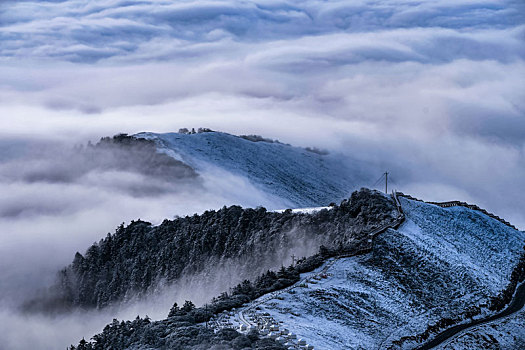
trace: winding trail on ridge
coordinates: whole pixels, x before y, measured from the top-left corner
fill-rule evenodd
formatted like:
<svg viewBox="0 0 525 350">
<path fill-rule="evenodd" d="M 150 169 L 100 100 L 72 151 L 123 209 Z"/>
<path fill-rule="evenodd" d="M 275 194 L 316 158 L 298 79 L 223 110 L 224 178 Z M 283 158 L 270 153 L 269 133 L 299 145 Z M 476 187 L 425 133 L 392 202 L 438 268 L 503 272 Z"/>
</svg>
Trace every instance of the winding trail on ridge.
<svg viewBox="0 0 525 350">
<path fill-rule="evenodd" d="M 500 312 L 499 313 L 483 319 L 475 320 L 467 324 L 463 324 L 452 327 L 444 331 L 427 343 L 415 349 L 418 350 L 428 350 L 438 346 L 452 338 L 459 333 L 479 325 L 485 324 L 511 315 L 521 310 L 525 305 L 525 282 L 522 282 L 517 289 L 513 299 L 506 309 Z"/>
<path fill-rule="evenodd" d="M 430 341 L 414 349 L 415 350 L 430 350 L 452 339 L 461 332 L 471 329 L 477 326 L 486 324 L 509 316 L 518 312 L 524 308 L 525 304 L 525 282 L 522 282 L 517 288 L 512 300 L 504 310 L 494 315 L 482 319 L 474 320 L 466 324 L 457 325 L 443 331 Z M 323 274 L 341 258 L 357 255 L 353 254 L 343 255 L 332 258 L 327 261 L 321 271 L 310 275 L 293 285 L 278 291 L 273 292 L 265 296 L 253 303 L 243 310 L 238 311 L 237 316 L 240 322 L 248 326 L 253 324 L 245 317 L 244 313 L 253 309 L 257 306 L 262 304 L 276 297 L 280 294 L 285 293 L 303 283 L 307 283 L 313 277 Z M 371 240 L 380 233 L 385 231 L 389 228 L 397 227 L 404 221 L 404 215 L 401 205 L 397 197 L 397 193 L 393 192 L 393 198 L 398 210 L 399 216 L 394 224 L 390 223 L 369 232 L 368 236 Z"/>
<path fill-rule="evenodd" d="M 505 318 L 522 310 L 525 305 L 525 282 L 522 282 L 516 289 L 513 299 L 504 310 L 494 315 L 482 319 L 470 321 L 469 323 L 457 325 L 443 331 L 430 341 L 414 349 L 415 350 L 428 350 L 433 349 L 442 344 L 452 339 L 457 335 L 472 328 Z M 263 304 L 279 295 L 297 287 L 300 284 L 306 283 L 315 276 L 318 276 L 327 272 L 339 259 L 360 254 L 352 253 L 354 254 L 343 255 L 332 258 L 328 260 L 320 271 L 309 275 L 293 285 L 278 291 L 273 292 L 256 301 L 243 310 L 238 310 L 237 315 L 239 321 L 247 326 L 254 325 L 245 317 L 244 313 L 253 309 L 259 305 Z M 389 228 L 398 226 L 403 222 L 404 216 L 402 207 L 397 197 L 397 193 L 393 192 L 393 198 L 398 210 L 399 215 L 396 222 L 384 225 L 375 229 L 368 233 L 368 237 L 372 239 L 380 233 L 385 231 Z"/>
<path fill-rule="evenodd" d="M 304 278 L 292 285 L 283 289 L 276 291 L 270 293 L 253 302 L 247 307 L 238 311 L 236 315 L 240 322 L 248 327 L 255 325 L 244 317 L 244 312 L 245 313 L 254 309 L 258 306 L 267 302 L 275 298 L 279 295 L 287 292 L 309 282 L 313 278 L 326 274 L 327 272 L 339 259 L 360 255 L 365 252 L 359 251 L 346 254 L 344 254 L 328 259 L 321 270 L 315 273 L 309 274 Z M 396 228 L 403 223 L 405 217 L 400 203 L 397 197 L 397 192 L 393 191 L 392 194 L 392 198 L 396 207 L 398 214 L 397 218 L 393 222 L 387 223 L 374 229 L 367 233 L 367 238 L 369 242 L 373 242 L 373 239 L 379 234 L 390 228 Z"/>
</svg>

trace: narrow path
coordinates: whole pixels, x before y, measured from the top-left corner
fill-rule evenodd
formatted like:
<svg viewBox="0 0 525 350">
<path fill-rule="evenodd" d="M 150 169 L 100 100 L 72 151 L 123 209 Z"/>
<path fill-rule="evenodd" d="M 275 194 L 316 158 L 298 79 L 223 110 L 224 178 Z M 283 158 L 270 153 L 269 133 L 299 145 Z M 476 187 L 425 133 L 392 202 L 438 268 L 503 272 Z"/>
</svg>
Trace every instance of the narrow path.
<svg viewBox="0 0 525 350">
<path fill-rule="evenodd" d="M 339 259 L 360 255 L 369 251 L 373 248 L 370 247 L 364 251 L 357 251 L 346 254 L 341 254 L 326 261 L 322 269 L 316 272 L 308 273 L 307 276 L 294 284 L 283 289 L 269 293 L 265 296 L 260 297 L 258 300 L 251 302 L 248 306 L 237 311 L 236 315 L 240 323 L 245 325 L 248 327 L 257 325 L 255 324 L 245 317 L 245 313 L 255 310 L 259 306 L 275 298 L 281 294 L 288 292 L 298 287 L 309 283 L 313 279 L 317 277 L 326 276 L 327 272 Z M 390 228 L 396 229 L 404 221 L 405 217 L 400 203 L 397 197 L 397 192 L 393 191 L 392 193 L 392 197 L 398 213 L 397 217 L 393 222 L 387 223 L 368 232 L 366 236 L 368 241 L 372 244 L 374 237 Z"/>
<path fill-rule="evenodd" d="M 500 319 L 504 318 L 521 310 L 525 305 L 525 281 L 518 286 L 518 287 L 513 299 L 506 309 L 497 314 L 491 316 L 480 320 L 475 320 L 467 324 L 457 325 L 446 330 L 441 333 L 432 340 L 416 349 L 417 350 L 426 350 L 434 348 L 450 339 L 459 333 L 468 329 Z"/>
<path fill-rule="evenodd" d="M 316 273 L 310 274 L 306 277 L 292 285 L 280 290 L 272 292 L 256 301 L 251 303 L 249 306 L 244 309 L 245 313 L 268 301 L 275 298 L 279 295 L 296 288 L 301 285 L 306 284 L 312 279 L 327 273 L 327 272 L 339 259 L 349 257 L 360 255 L 362 252 L 358 251 L 347 254 L 342 254 L 332 258 L 324 264 L 324 267 Z M 367 233 L 367 237 L 370 241 L 378 235 L 390 228 L 396 228 L 403 222 L 404 218 L 403 210 L 397 197 L 397 192 L 393 191 L 392 196 L 398 212 L 398 216 L 393 222 L 385 224 L 379 227 L 378 227 Z M 237 314 L 241 322 L 242 322 L 248 326 L 252 323 L 245 319 L 241 309 Z"/>
<path fill-rule="evenodd" d="M 239 311 L 238 316 L 239 314 L 239 320 L 245 325 L 249 327 L 251 325 L 251 321 L 250 323 L 249 321 L 245 319 L 243 311 Z"/>
</svg>

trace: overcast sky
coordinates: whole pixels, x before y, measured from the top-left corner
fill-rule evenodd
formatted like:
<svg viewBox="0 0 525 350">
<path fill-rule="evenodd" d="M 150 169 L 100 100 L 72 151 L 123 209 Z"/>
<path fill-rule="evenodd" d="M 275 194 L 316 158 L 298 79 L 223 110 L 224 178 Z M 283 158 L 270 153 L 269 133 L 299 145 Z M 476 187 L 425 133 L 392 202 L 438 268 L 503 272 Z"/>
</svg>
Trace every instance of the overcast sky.
<svg viewBox="0 0 525 350">
<path fill-rule="evenodd" d="M 391 167 L 400 188 L 433 199 L 457 198 L 475 200 L 525 227 L 523 214 L 525 183 L 525 107 L 525 7 L 522 1 L 470 0 L 419 1 L 415 0 L 371 1 L 167 1 L 72 0 L 66 1 L 3 1 L 0 6 L 0 134 L 3 139 L 38 138 L 83 141 L 119 132 L 174 131 L 181 127 L 205 126 L 233 133 L 258 133 L 298 145 L 308 145 L 341 151 Z"/>
<path fill-rule="evenodd" d="M 133 133 L 143 131 L 169 132 L 184 127 L 207 127 L 237 134 L 258 134 L 300 146 L 315 146 L 375 164 L 378 176 L 358 186 L 370 186 L 384 170 L 389 170 L 396 188 L 428 200 L 460 199 L 481 205 L 525 230 L 525 6 L 523 1 L 475 0 L 230 1 L 180 1 L 59 0 L 53 1 L 0 1 L 0 185 L 3 197 L 0 203 L 0 234 L 1 264 L 17 265 L 39 246 L 57 254 L 46 268 L 50 271 L 70 260 L 75 251 L 113 230 L 118 223 L 138 217 L 154 220 L 236 202 L 247 205 L 268 204 L 269 200 L 245 183 L 241 193 L 179 191 L 176 203 L 167 196 L 137 199 L 113 185 L 121 180 L 133 183 L 144 181 L 135 175 L 93 173 L 73 183 L 29 183 L 16 175 L 48 167 L 45 155 L 35 159 L 34 148 L 51 150 L 122 132 Z M 222 178 L 224 188 L 233 189 L 240 179 Z M 243 193 L 255 193 L 250 199 Z"/>
</svg>

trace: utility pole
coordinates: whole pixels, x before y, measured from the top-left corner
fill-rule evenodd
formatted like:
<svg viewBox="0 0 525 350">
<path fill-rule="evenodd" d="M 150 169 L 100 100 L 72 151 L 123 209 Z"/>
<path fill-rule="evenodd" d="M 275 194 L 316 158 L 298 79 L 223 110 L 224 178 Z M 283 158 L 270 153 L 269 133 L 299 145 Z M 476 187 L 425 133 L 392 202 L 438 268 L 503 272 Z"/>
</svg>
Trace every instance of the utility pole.
<svg viewBox="0 0 525 350">
<path fill-rule="evenodd" d="M 384 173 L 385 177 L 385 193 L 388 194 L 388 190 L 387 192 L 388 186 L 387 188 L 388 184 L 388 174 L 390 173 L 386 172 Z"/>
<path fill-rule="evenodd" d="M 208 328 L 208 317 L 207 302 L 205 305 L 205 316 L 206 324 L 206 328 Z"/>
</svg>

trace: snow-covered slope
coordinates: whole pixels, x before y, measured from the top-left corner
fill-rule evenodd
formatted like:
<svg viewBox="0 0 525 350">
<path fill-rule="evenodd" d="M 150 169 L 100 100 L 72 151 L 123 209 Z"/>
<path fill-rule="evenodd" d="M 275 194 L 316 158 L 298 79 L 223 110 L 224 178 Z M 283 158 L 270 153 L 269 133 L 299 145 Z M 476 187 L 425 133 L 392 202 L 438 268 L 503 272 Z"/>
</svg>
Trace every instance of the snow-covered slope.
<svg viewBox="0 0 525 350">
<path fill-rule="evenodd" d="M 525 349 L 525 310 L 500 320 L 498 320 L 485 325 L 481 325 L 460 334 L 449 341 L 436 348 L 436 350 L 453 350 L 476 349 L 499 349 L 510 350 Z"/>
<path fill-rule="evenodd" d="M 458 315 L 468 307 L 485 303 L 507 285 L 512 269 L 518 261 L 525 241 L 524 233 L 513 229 L 479 212 L 461 207 L 445 208 L 400 198 L 407 220 L 396 230 L 388 230 L 375 239 L 373 252 L 366 255 L 339 259 L 326 271 L 328 278 L 312 279 L 307 288 L 300 286 L 260 305 L 259 314 L 267 313 L 285 327 L 319 349 L 384 349 L 403 336 L 417 335 L 443 317 Z M 403 345 L 409 349 L 417 345 L 408 342 Z M 302 277 L 317 274 L 323 267 Z"/>
<path fill-rule="evenodd" d="M 186 163 L 199 172 L 218 171 L 226 172 L 246 179 L 262 191 L 281 199 L 281 203 L 294 207 L 302 207 L 326 205 L 331 202 L 337 202 L 346 197 L 361 183 L 359 166 L 353 166 L 346 163 L 342 157 L 330 154 L 321 154 L 304 149 L 280 143 L 260 142 L 253 142 L 237 136 L 219 132 L 207 132 L 194 134 L 170 133 L 163 134 L 141 133 L 133 136 L 155 140 L 160 151 Z"/>
</svg>

